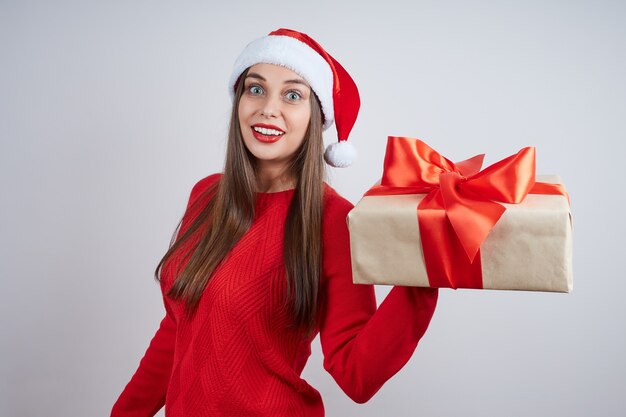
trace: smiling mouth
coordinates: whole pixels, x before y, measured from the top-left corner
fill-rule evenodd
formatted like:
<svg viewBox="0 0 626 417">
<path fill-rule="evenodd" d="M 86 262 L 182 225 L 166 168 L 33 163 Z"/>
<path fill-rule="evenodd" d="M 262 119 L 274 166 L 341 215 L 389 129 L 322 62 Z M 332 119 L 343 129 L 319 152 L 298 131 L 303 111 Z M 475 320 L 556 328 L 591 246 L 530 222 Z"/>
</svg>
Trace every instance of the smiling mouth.
<svg viewBox="0 0 626 417">
<path fill-rule="evenodd" d="M 285 132 L 280 131 L 273 129 L 269 129 L 257 127 L 252 126 L 251 129 L 254 137 L 258 140 L 265 143 L 272 143 L 277 141 L 284 136 Z"/>
</svg>

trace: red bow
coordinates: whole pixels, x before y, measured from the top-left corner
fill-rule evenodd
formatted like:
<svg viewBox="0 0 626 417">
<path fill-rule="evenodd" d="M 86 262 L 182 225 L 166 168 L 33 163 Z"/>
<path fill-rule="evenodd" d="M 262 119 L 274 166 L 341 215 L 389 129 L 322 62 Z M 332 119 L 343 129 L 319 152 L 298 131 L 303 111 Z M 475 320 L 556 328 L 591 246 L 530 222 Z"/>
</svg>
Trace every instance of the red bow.
<svg viewBox="0 0 626 417">
<path fill-rule="evenodd" d="M 568 195 L 560 184 L 535 183 L 535 147 L 528 147 L 480 171 L 484 158 L 481 154 L 461 162 L 453 163 L 418 139 L 389 136 L 387 146 L 381 183 L 370 188 L 364 195 L 378 195 L 426 193 L 417 210 L 420 234 L 429 281 L 432 287 L 471 288 L 482 288 L 482 271 L 479 253 L 481 245 L 506 209 L 501 203 L 521 203 L 528 193 Z"/>
</svg>

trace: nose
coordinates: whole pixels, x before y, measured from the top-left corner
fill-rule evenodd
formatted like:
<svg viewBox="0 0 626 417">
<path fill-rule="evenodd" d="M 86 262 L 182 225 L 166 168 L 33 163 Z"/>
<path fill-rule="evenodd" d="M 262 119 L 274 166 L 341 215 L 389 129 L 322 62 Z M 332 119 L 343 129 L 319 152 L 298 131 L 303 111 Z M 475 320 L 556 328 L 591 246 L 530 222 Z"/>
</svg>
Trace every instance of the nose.
<svg viewBox="0 0 626 417">
<path fill-rule="evenodd" d="M 280 112 L 280 99 L 272 96 L 268 95 L 261 108 L 261 115 L 268 117 L 273 117 L 277 116 Z"/>
</svg>

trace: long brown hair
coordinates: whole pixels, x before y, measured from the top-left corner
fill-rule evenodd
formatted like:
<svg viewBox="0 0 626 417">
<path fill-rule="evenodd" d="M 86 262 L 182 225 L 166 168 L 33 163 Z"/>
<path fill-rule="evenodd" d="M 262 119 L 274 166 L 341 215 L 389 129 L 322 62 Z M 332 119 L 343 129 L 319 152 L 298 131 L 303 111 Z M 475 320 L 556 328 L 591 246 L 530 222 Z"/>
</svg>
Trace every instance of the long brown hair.
<svg viewBox="0 0 626 417">
<path fill-rule="evenodd" d="M 166 295 L 174 299 L 185 299 L 185 313 L 192 315 L 213 272 L 221 261 L 251 226 L 254 218 L 255 200 L 254 192 L 258 190 L 256 158 L 249 152 L 243 141 L 238 114 L 239 101 L 244 89 L 244 82 L 239 82 L 233 102 L 223 176 L 217 183 L 217 189 L 211 188 L 206 192 L 213 194 L 179 239 L 175 237 L 179 231 L 182 219 L 170 243 L 170 247 L 159 263 L 155 271 L 155 278 L 159 281 L 163 265 L 171 258 L 179 258 L 176 280 Z M 287 284 L 287 296 L 284 306 L 292 310 L 293 326 L 300 328 L 310 335 L 317 326 L 319 280 L 322 270 L 322 254 L 321 239 L 324 184 L 326 173 L 323 158 L 323 141 L 322 132 L 323 116 L 316 94 L 310 92 L 311 118 L 302 144 L 295 152 L 288 167 L 288 174 L 297 181 L 285 224 L 283 260 L 286 268 Z M 199 230 L 200 235 L 196 244 L 184 245 Z M 185 256 L 174 256 L 177 250 L 188 245 Z M 183 257 L 188 259 L 181 272 L 180 267 Z M 240 80 L 245 79 L 248 69 L 240 76 Z"/>
</svg>

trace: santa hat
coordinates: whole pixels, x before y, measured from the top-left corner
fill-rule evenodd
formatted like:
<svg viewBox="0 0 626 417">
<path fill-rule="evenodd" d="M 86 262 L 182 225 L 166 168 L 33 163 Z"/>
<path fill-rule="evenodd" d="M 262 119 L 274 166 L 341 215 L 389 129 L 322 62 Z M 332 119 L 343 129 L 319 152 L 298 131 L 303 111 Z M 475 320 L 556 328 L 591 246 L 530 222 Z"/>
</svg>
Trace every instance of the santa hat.
<svg viewBox="0 0 626 417">
<path fill-rule="evenodd" d="M 324 156 L 325 161 L 330 165 L 336 167 L 348 167 L 356 158 L 356 149 L 347 139 L 357 117 L 360 105 L 360 98 L 356 84 L 344 68 L 314 40 L 304 33 L 289 29 L 281 28 L 249 43 L 236 60 L 229 82 L 229 94 L 233 100 L 240 75 L 249 67 L 258 63 L 266 63 L 284 66 L 299 74 L 307 81 L 319 99 L 324 118 L 323 130 L 327 129 L 335 122 L 339 141 L 327 147 Z"/>
</svg>

